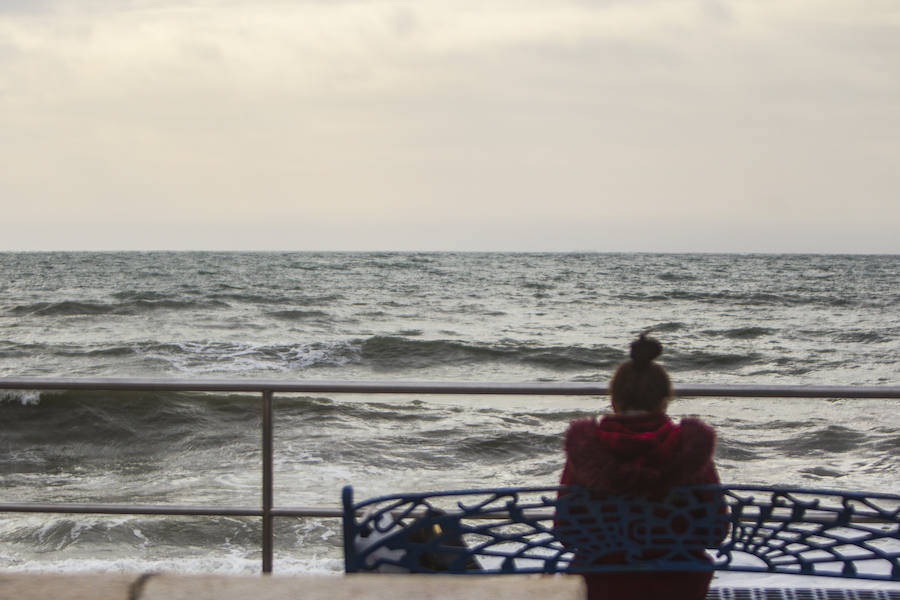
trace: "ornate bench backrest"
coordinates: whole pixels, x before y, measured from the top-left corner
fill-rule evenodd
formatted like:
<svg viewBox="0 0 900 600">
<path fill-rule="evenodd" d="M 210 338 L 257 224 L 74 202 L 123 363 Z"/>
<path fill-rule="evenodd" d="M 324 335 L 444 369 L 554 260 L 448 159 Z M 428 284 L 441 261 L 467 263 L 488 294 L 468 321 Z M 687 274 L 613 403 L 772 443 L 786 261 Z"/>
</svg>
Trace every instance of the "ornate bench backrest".
<svg viewBox="0 0 900 600">
<path fill-rule="evenodd" d="M 482 573 L 486 574 L 674 570 L 723 570 L 832 576 L 900 581 L 900 496 L 753 486 L 704 486 L 674 489 L 665 498 L 619 497 L 594 498 L 582 488 L 506 488 L 392 495 L 353 503 L 351 487 L 344 488 L 344 531 L 346 571 Z"/>
</svg>

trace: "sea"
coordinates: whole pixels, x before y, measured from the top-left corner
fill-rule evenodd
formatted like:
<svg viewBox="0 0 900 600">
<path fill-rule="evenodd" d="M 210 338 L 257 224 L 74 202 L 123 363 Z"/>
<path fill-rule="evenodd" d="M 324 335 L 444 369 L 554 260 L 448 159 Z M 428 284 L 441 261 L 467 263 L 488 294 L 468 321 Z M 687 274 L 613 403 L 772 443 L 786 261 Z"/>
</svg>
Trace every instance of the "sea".
<svg viewBox="0 0 900 600">
<path fill-rule="evenodd" d="M 898 385 L 900 362 L 900 255 L 830 255 L 529 253 L 49 252 L 0 254 L 0 377 L 17 377 L 498 382 L 607 382 L 637 334 L 649 330 L 665 346 L 661 361 L 677 384 Z M 260 402 L 258 394 L 0 390 L 0 502 L 87 502 L 258 507 L 260 503 Z M 464 396 L 325 394 L 275 395 L 275 506 L 338 507 L 342 485 L 353 484 L 357 499 L 395 492 L 558 483 L 563 463 L 562 439 L 570 420 L 609 412 L 608 397 Z M 717 467 L 724 482 L 900 493 L 900 401 L 883 399 L 679 398 L 669 406 L 672 417 L 698 416 L 718 430 Z M 259 573 L 261 523 L 253 518 L 0 514 L 0 571 Z M 340 521 L 333 518 L 276 519 L 275 573 L 338 573 L 343 569 Z"/>
</svg>

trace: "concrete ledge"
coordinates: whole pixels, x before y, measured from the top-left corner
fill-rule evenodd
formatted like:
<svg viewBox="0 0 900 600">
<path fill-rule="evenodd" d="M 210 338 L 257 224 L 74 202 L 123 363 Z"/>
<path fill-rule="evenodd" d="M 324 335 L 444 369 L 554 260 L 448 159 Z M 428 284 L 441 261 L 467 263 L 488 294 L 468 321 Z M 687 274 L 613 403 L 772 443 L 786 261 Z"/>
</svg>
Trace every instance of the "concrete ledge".
<svg viewBox="0 0 900 600">
<path fill-rule="evenodd" d="M 345 576 L 267 577 L 187 576 L 162 576 L 149 578 L 138 600 L 274 600 L 301 599 L 306 600 L 360 599 L 383 600 L 415 599 L 456 600 L 475 599 L 496 600 L 540 600 L 547 599 L 584 600 L 585 594 L 581 577 L 553 577 L 505 576 L 491 577 L 378 575 L 361 574 Z"/>
<path fill-rule="evenodd" d="M 68 600 L 129 600 L 131 593 L 131 587 L 140 578 L 132 575 L 92 575 L 88 574 L 52 575 L 21 573 L 0 574 L 0 600 L 45 600 L 49 599 Z"/>
<path fill-rule="evenodd" d="M 343 599 L 380 600 L 584 600 L 586 596 L 583 580 L 578 576 L 540 576 L 508 575 L 492 577 L 480 576 L 338 575 L 284 577 L 268 576 L 168 575 L 115 575 L 101 574 L 53 575 L 19 573 L 0 575 L 0 598 L 20 600 L 253 600 L 339 600 Z"/>
</svg>

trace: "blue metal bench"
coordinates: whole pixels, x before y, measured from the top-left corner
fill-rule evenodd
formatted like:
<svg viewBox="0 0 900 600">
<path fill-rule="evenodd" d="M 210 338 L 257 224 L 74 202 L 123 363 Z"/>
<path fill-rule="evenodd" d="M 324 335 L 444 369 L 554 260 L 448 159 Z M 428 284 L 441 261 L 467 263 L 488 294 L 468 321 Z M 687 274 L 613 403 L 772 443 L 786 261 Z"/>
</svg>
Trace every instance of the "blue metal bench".
<svg viewBox="0 0 900 600">
<path fill-rule="evenodd" d="M 900 496 L 791 488 L 731 485 L 676 488 L 657 501 L 639 497 L 592 498 L 584 488 L 571 487 L 485 489 L 390 495 L 354 503 L 351 486 L 343 488 L 345 569 L 349 573 L 369 571 L 424 573 L 506 574 L 716 570 L 900 581 Z M 830 589 L 827 597 L 900 598 L 899 592 L 864 591 L 861 596 L 836 596 Z M 783 598 L 814 598 L 784 590 Z"/>
</svg>

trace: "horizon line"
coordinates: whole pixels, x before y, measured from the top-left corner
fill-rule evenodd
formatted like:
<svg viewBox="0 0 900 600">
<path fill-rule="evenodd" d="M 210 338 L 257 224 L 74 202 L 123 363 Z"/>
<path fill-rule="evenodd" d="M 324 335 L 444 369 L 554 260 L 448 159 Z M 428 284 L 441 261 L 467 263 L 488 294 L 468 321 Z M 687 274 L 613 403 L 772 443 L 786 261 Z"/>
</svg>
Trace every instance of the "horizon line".
<svg viewBox="0 0 900 600">
<path fill-rule="evenodd" d="M 289 253 L 304 254 L 330 253 L 335 254 L 595 254 L 696 255 L 787 255 L 810 256 L 814 255 L 829 256 L 899 256 L 900 251 L 891 252 L 855 251 L 808 251 L 744 250 L 609 250 L 583 249 L 559 250 L 531 250 L 427 249 L 286 249 L 157 249 L 0 249 L 0 254 L 103 253 L 180 253 L 285 254 Z"/>
</svg>

